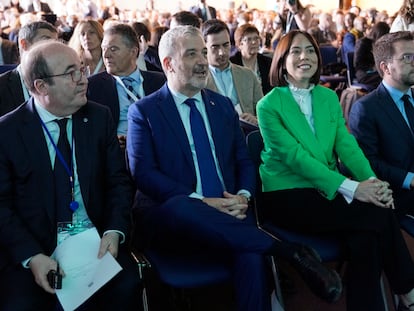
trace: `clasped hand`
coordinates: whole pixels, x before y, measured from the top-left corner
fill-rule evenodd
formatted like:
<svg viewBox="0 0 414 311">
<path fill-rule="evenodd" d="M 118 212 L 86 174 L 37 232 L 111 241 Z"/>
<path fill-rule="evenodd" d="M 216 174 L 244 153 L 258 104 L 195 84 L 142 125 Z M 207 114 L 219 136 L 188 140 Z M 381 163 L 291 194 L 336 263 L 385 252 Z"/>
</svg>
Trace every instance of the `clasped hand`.
<svg viewBox="0 0 414 311">
<path fill-rule="evenodd" d="M 371 179 L 359 183 L 359 185 L 355 192 L 355 198 L 360 201 L 368 203 L 372 203 L 379 207 L 386 208 L 390 208 L 394 209 L 394 201 L 392 195 L 392 190 L 388 187 L 390 186 L 388 182 L 382 181 L 378 179 Z"/>
<path fill-rule="evenodd" d="M 239 219 L 246 219 L 246 213 L 248 206 L 247 200 L 244 196 L 231 194 L 225 191 L 223 194 L 224 198 L 204 198 L 202 201 L 212 207 L 213 207 L 222 212 L 230 215 Z"/>
</svg>

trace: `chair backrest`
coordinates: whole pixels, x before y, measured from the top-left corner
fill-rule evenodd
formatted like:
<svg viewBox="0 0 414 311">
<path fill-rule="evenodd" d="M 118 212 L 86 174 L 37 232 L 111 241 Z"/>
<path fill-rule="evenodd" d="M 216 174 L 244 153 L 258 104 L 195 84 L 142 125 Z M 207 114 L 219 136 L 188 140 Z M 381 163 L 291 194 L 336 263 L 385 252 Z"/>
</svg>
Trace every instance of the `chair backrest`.
<svg viewBox="0 0 414 311">
<path fill-rule="evenodd" d="M 347 75 L 348 85 L 351 86 L 354 84 L 354 81 L 356 77 L 355 75 L 354 58 L 354 52 L 349 52 L 346 54 L 346 58 L 345 63 L 347 67 Z"/>
<path fill-rule="evenodd" d="M 5 65 L 0 65 L 0 74 L 1 74 L 8 71 L 13 69 L 17 67 L 17 64 L 3 64 Z"/>
<path fill-rule="evenodd" d="M 338 63 L 337 50 L 337 48 L 333 46 L 329 45 L 322 45 L 324 46 L 320 46 L 320 51 L 322 63 L 323 66 L 325 66 L 329 64 Z"/>
</svg>

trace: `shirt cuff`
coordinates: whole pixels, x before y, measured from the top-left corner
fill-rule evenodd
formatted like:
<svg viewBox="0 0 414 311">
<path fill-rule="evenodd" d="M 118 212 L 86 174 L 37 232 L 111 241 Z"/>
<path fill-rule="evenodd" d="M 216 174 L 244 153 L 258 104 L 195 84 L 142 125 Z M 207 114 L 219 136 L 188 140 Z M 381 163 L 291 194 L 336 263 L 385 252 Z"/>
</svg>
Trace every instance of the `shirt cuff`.
<svg viewBox="0 0 414 311">
<path fill-rule="evenodd" d="M 108 230 L 106 231 L 105 231 L 103 235 L 104 235 L 108 233 L 115 232 L 119 234 L 121 238 L 120 242 L 118 243 L 123 244 L 125 241 L 125 234 L 123 232 L 116 230 Z"/>
<path fill-rule="evenodd" d="M 204 198 L 205 197 L 201 195 L 196 193 L 197 192 L 194 192 L 190 194 L 189 197 L 192 198 L 203 200 Z"/>
<path fill-rule="evenodd" d="M 355 192 L 359 184 L 359 182 L 354 181 L 347 178 L 343 182 L 340 186 L 338 190 L 339 193 L 343 195 L 343 196 L 349 205 L 353 200 Z"/>
<path fill-rule="evenodd" d="M 408 172 L 410 173 L 407 173 L 406 177 L 403 182 L 402 188 L 405 189 L 409 189 L 407 190 L 411 189 L 411 181 L 412 181 L 414 177 L 414 173 Z"/>
<path fill-rule="evenodd" d="M 251 198 L 251 194 L 248 190 L 242 189 L 238 191 L 237 194 L 237 195 L 241 195 L 247 197 L 249 199 Z"/>
<path fill-rule="evenodd" d="M 28 269 L 30 268 L 29 265 L 30 262 L 33 257 L 31 257 L 27 259 L 21 262 L 21 263 L 23 267 L 24 268 Z"/>
</svg>

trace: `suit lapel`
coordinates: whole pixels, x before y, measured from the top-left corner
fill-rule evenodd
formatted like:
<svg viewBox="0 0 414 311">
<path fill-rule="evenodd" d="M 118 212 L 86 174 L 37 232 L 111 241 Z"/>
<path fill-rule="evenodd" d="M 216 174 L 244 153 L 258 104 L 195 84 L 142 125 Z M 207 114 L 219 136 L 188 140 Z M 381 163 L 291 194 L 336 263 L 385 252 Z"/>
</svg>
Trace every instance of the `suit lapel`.
<svg viewBox="0 0 414 311">
<path fill-rule="evenodd" d="M 51 223 L 55 226 L 55 218 L 56 220 L 54 201 L 54 187 L 52 166 L 47 146 L 40 119 L 34 106 L 33 99 L 30 99 L 28 103 L 25 106 L 25 114 L 23 118 L 23 123 L 20 129 L 21 134 L 25 148 L 24 148 L 27 152 L 27 157 L 30 161 L 33 167 L 40 168 L 44 173 L 45 178 L 39 179 L 39 189 L 43 189 L 49 203 L 45 206 L 47 214 Z"/>
<path fill-rule="evenodd" d="M 286 125 L 286 126 L 293 136 L 299 141 L 301 145 L 317 159 L 327 164 L 327 160 L 323 152 L 324 148 L 321 148 L 320 144 L 314 133 L 312 131 L 304 115 L 301 111 L 299 106 L 294 99 L 288 87 L 280 88 L 283 97 L 282 111 Z M 313 112 L 315 132 L 325 131 L 330 129 L 321 125 L 326 121 L 323 116 L 317 116 L 317 114 L 326 114 L 326 110 L 321 112 L 322 105 L 315 99 L 312 91 Z"/>
<path fill-rule="evenodd" d="M 185 158 L 193 169 L 193 173 L 195 174 L 195 170 L 190 147 L 184 127 L 178 111 L 173 98 L 168 89 L 167 84 L 163 84 L 165 85 L 160 89 L 159 96 L 157 103 L 160 110 L 163 116 L 169 125 L 172 131 L 176 137 L 179 145 L 184 154 Z"/>
<path fill-rule="evenodd" d="M 377 100 L 378 108 L 383 109 L 392 121 L 393 124 L 388 125 L 395 127 L 401 135 L 404 135 L 408 141 L 412 144 L 414 141 L 414 137 L 409 127 L 395 103 L 392 98 L 388 92 L 382 84 L 380 84 L 380 89 L 376 90 L 378 98 L 382 100 Z"/>
<path fill-rule="evenodd" d="M 92 167 L 91 162 L 93 157 L 91 155 L 95 154 L 91 149 L 91 138 L 93 135 L 92 131 L 93 131 L 87 112 L 87 105 L 77 112 L 72 116 L 72 134 L 74 138 L 75 144 L 75 149 L 77 170 L 82 197 L 84 202 L 85 206 L 88 206 L 90 184 L 91 168 Z"/>
</svg>

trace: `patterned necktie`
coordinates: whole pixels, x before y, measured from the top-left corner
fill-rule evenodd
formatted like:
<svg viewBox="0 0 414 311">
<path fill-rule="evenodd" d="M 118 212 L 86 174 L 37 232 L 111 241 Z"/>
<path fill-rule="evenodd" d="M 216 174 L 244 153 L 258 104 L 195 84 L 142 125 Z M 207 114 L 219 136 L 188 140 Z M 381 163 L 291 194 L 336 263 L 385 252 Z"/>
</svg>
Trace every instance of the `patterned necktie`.
<svg viewBox="0 0 414 311">
<path fill-rule="evenodd" d="M 207 133 L 203 119 L 195 104 L 195 99 L 190 98 L 183 102 L 190 107 L 190 118 L 191 130 L 194 142 L 200 174 L 203 195 L 206 197 L 223 197 L 223 188 L 218 176 L 216 167 Z"/>
<path fill-rule="evenodd" d="M 56 152 L 54 167 L 55 200 L 55 204 L 57 213 L 57 217 L 58 221 L 72 221 L 72 213 L 70 209 L 71 195 L 71 190 L 70 178 L 69 174 L 64 165 L 59 157 Z M 68 119 L 64 118 L 59 120 L 54 120 L 59 126 L 60 130 L 59 139 L 58 138 L 57 148 L 62 156 L 62 158 L 66 163 L 67 167 L 70 168 L 71 166 L 71 150 L 67 136 L 67 132 L 66 128 Z"/>
<path fill-rule="evenodd" d="M 140 97 L 138 93 L 133 86 L 134 79 L 130 77 L 124 77 L 123 76 L 122 81 L 127 89 L 133 94 L 135 95 L 137 99 L 140 99 Z M 135 99 L 133 99 L 127 92 L 127 96 L 130 101 L 135 101 Z"/>
<path fill-rule="evenodd" d="M 410 125 L 411 130 L 414 131 L 414 108 L 411 102 L 410 101 L 410 96 L 406 94 L 401 97 L 404 103 L 404 107 L 406 115 Z"/>
</svg>

